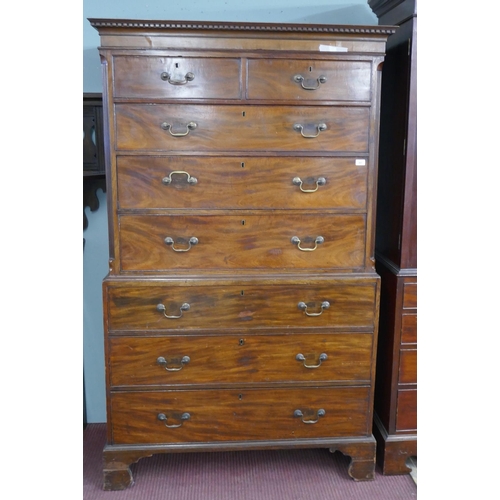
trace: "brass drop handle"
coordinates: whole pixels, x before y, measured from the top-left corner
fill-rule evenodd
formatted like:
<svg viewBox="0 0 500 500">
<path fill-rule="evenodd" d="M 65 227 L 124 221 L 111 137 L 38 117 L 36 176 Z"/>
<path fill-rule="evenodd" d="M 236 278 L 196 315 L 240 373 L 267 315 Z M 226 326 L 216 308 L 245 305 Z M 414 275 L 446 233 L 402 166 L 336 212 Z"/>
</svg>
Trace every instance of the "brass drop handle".
<svg viewBox="0 0 500 500">
<path fill-rule="evenodd" d="M 199 241 L 198 238 L 194 237 L 194 236 L 189 239 L 187 248 L 175 248 L 174 243 L 175 243 L 173 238 L 168 236 L 164 239 L 165 244 L 172 247 L 172 249 L 176 252 L 186 252 L 190 250 L 192 246 L 196 245 Z"/>
<path fill-rule="evenodd" d="M 293 124 L 295 125 L 293 127 L 295 131 L 300 131 L 301 135 L 305 138 L 314 138 L 318 137 L 321 132 L 327 130 L 327 126 L 325 123 L 321 123 L 316 125 L 315 126 L 317 130 L 317 134 L 313 135 L 305 135 L 303 131 L 304 127 L 302 124 Z"/>
<path fill-rule="evenodd" d="M 180 307 L 180 314 L 171 316 L 166 314 L 166 309 L 164 305 L 160 303 L 156 307 L 157 311 L 162 312 L 163 312 L 164 316 L 169 319 L 178 319 L 182 317 L 183 316 L 183 312 L 186 311 L 190 310 L 190 304 L 188 303 L 183 303 Z"/>
<path fill-rule="evenodd" d="M 180 132 L 176 133 L 172 132 L 172 126 L 170 123 L 164 122 L 161 124 L 161 128 L 169 132 L 171 136 L 176 137 L 183 137 L 188 135 L 190 131 L 196 129 L 198 125 L 194 122 L 189 122 L 186 126 L 186 132 Z"/>
<path fill-rule="evenodd" d="M 169 84 L 174 85 L 184 85 L 188 83 L 190 81 L 194 80 L 195 76 L 193 73 L 189 72 L 185 75 L 183 80 L 178 80 L 172 79 L 171 75 L 170 74 L 166 72 L 162 72 L 160 76 L 163 81 L 167 81 Z"/>
<path fill-rule="evenodd" d="M 313 251 L 317 249 L 318 244 L 320 244 L 324 243 L 324 237 L 320 236 L 317 236 L 314 241 L 315 242 L 315 246 L 311 248 L 305 247 L 301 247 L 301 240 L 297 236 L 293 236 L 291 239 L 291 243 L 297 245 L 298 249 L 305 252 L 308 251 Z"/>
<path fill-rule="evenodd" d="M 188 356 L 183 356 L 180 362 L 181 366 L 179 367 L 170 367 L 168 366 L 168 362 L 165 357 L 158 357 L 157 360 L 157 364 L 158 364 L 163 367 L 167 371 L 181 371 L 185 364 L 186 364 L 190 362 L 190 357 Z"/>
<path fill-rule="evenodd" d="M 294 417 L 298 418 L 300 417 L 303 423 L 306 424 L 314 424 L 318 422 L 320 417 L 321 417 L 325 416 L 326 412 L 324 409 L 320 409 L 316 411 L 317 416 L 316 420 L 304 420 L 304 416 L 303 412 L 299 409 L 294 410 Z"/>
<path fill-rule="evenodd" d="M 293 77 L 293 79 L 296 83 L 300 83 L 303 89 L 308 90 L 317 90 L 320 86 L 320 84 L 324 84 L 327 80 L 327 79 L 324 75 L 319 76 L 316 80 L 317 81 L 317 85 L 313 87 L 305 85 L 306 80 L 302 75 L 298 74 Z"/>
<path fill-rule="evenodd" d="M 304 311 L 307 316 L 314 317 L 319 316 L 322 314 L 324 310 L 329 308 L 331 304 L 327 301 L 323 301 L 321 304 L 321 308 L 320 312 L 315 313 L 311 313 L 307 311 L 308 307 L 306 303 L 304 302 L 300 302 L 298 303 L 298 307 L 299 309 Z"/>
<path fill-rule="evenodd" d="M 320 367 L 323 361 L 325 361 L 328 357 L 326 353 L 324 353 L 320 354 L 319 359 L 319 363 L 315 365 L 307 365 L 305 356 L 303 354 L 299 353 L 300 354 L 297 354 L 295 360 L 303 362 L 303 367 L 310 369 L 314 369 Z"/>
<path fill-rule="evenodd" d="M 196 177 L 191 176 L 188 172 L 184 171 L 171 171 L 170 174 L 162 179 L 162 183 L 165 185 L 170 185 L 172 181 L 172 175 L 176 174 L 185 175 L 187 176 L 187 183 L 191 185 L 195 185 L 198 181 Z"/>
<path fill-rule="evenodd" d="M 181 423 L 172 425 L 167 424 L 168 418 L 165 414 L 161 413 L 160 412 L 157 416 L 158 420 L 163 421 L 165 426 L 168 428 L 177 428 L 182 426 L 184 422 L 185 421 L 189 420 L 191 417 L 189 413 L 185 412 L 180 416 Z"/>
<path fill-rule="evenodd" d="M 322 186 L 326 184 L 326 179 L 323 177 L 319 177 L 316 181 L 316 188 L 314 189 L 303 189 L 302 184 L 303 186 L 303 182 L 300 177 L 294 177 L 292 181 L 293 185 L 298 185 L 301 191 L 305 193 L 312 193 L 316 192 L 319 188 L 319 186 Z"/>
</svg>

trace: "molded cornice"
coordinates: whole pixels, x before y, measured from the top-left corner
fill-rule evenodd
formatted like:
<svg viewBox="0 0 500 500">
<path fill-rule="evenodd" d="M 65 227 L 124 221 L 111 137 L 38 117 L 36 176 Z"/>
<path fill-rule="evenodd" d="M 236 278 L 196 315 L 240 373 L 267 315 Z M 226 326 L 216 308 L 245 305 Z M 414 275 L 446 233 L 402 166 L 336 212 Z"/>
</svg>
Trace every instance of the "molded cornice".
<svg viewBox="0 0 500 500">
<path fill-rule="evenodd" d="M 345 33 L 372 34 L 389 35 L 394 33 L 396 29 L 392 26 L 329 25 L 305 24 L 249 23 L 229 22 L 225 23 L 217 22 L 143 20 L 109 19 L 100 19 L 90 18 L 89 21 L 92 26 L 97 29 L 102 28 L 114 28 L 160 30 L 219 30 L 263 32 L 285 32 L 308 33 Z"/>
</svg>

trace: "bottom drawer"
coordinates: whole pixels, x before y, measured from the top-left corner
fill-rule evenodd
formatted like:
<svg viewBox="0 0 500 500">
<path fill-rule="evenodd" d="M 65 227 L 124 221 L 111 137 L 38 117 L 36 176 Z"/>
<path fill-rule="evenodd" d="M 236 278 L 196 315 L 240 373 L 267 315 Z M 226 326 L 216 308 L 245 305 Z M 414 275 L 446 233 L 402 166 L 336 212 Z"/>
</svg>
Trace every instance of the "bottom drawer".
<svg viewBox="0 0 500 500">
<path fill-rule="evenodd" d="M 238 441 L 353 436 L 366 436 L 369 431 L 369 409 L 370 387 L 343 387 L 339 388 L 270 389 L 262 390 L 247 389 L 243 390 L 197 390 L 150 392 L 119 392 L 111 394 L 111 414 L 109 420 L 114 444 Z"/>
<path fill-rule="evenodd" d="M 398 389 L 396 422 L 396 431 L 415 431 L 417 428 L 417 389 L 411 389 L 409 390 L 399 390 Z"/>
</svg>

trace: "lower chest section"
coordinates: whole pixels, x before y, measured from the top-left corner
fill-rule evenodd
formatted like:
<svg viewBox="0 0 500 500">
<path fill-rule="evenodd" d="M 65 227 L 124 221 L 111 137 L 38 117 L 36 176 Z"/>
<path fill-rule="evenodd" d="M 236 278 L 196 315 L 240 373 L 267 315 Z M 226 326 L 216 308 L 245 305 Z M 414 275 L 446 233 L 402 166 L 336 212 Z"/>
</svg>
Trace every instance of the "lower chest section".
<svg viewBox="0 0 500 500">
<path fill-rule="evenodd" d="M 250 278 L 218 280 L 108 280 L 104 285 L 108 391 L 108 417 L 111 439 L 113 444 L 236 442 L 331 438 L 369 435 L 371 426 L 372 385 L 378 299 L 378 278 L 361 279 L 345 277 L 329 280 L 325 278 Z"/>
</svg>

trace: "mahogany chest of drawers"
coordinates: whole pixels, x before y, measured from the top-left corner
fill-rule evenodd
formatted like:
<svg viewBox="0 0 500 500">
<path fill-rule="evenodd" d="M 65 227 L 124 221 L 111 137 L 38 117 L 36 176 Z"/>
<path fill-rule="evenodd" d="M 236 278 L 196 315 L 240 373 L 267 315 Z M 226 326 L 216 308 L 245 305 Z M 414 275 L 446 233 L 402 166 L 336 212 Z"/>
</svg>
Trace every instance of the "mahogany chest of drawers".
<svg viewBox="0 0 500 500">
<path fill-rule="evenodd" d="M 90 19 L 100 35 L 107 139 L 106 147 L 110 232 L 110 271 L 103 284 L 107 393 L 108 440 L 104 452 L 104 489 L 123 489 L 134 482 L 128 465 L 148 455 L 169 452 L 321 447 L 341 451 L 352 458 L 348 473 L 356 480 L 373 479 L 375 460 L 375 440 L 372 434 L 374 379 L 380 285 L 374 266 L 374 241 L 380 77 L 386 39 L 395 29 L 382 27 L 173 22 Z"/>
<path fill-rule="evenodd" d="M 417 0 L 369 0 L 370 6 L 379 18 L 379 22 L 390 22 L 398 25 L 397 33 L 389 38 L 386 49 L 381 97 L 380 137 L 376 245 L 376 269 L 381 277 L 380 322 L 374 414 L 374 435 L 377 440 L 377 459 L 384 474 L 403 474 L 412 471 L 407 463 L 409 457 L 417 457 Z"/>
</svg>

